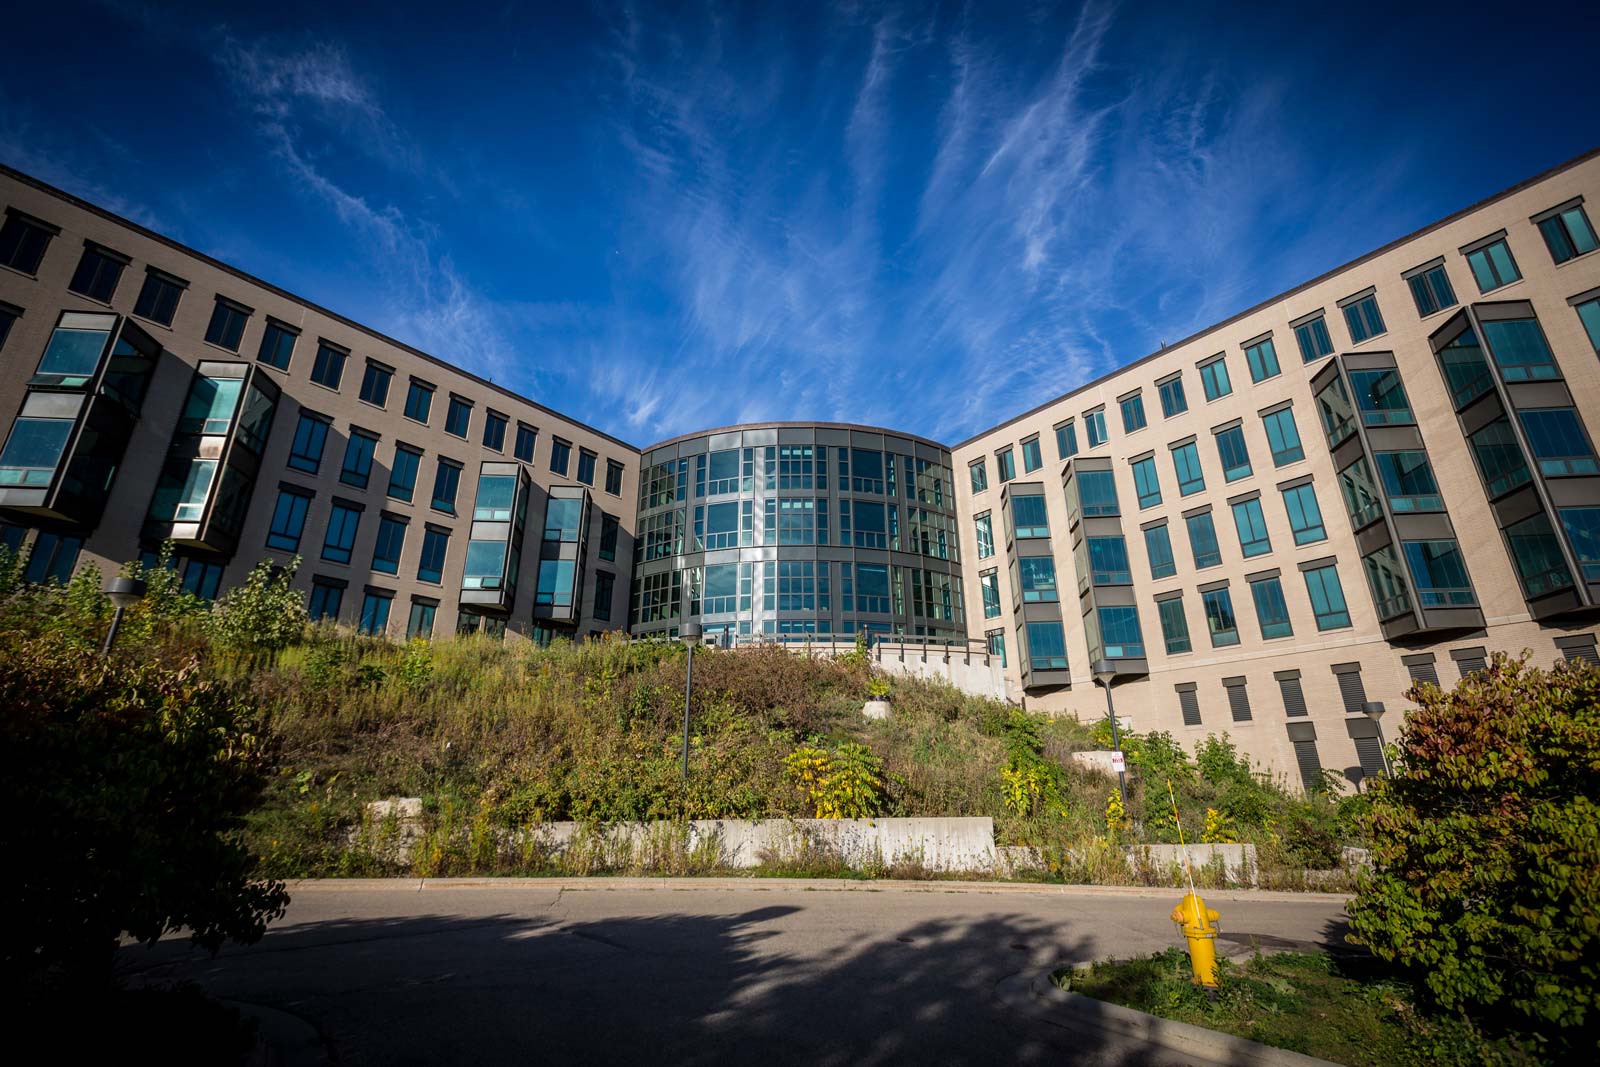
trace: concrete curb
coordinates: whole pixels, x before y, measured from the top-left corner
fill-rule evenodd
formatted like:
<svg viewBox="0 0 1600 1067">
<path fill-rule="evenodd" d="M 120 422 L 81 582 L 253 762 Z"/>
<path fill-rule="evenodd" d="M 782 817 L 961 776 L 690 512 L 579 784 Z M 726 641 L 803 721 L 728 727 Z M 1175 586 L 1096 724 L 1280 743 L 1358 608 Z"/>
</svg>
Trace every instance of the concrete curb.
<svg viewBox="0 0 1600 1067">
<path fill-rule="evenodd" d="M 1184 1055 L 1192 1055 L 1233 1067 L 1342 1067 L 1332 1062 L 1197 1026 L 1163 1018 L 1059 988 L 1051 979 L 1052 969 L 1029 978 L 1027 991 L 1035 1002 L 1049 1008 L 1051 1023 L 1068 1029 L 1101 1031 L 1121 1038 L 1144 1042 Z"/>
<path fill-rule="evenodd" d="M 1057 896 L 1123 896 L 1151 899 L 1175 899 L 1183 894 L 1183 889 L 1164 887 L 1069 885 L 1014 882 L 919 880 L 874 880 L 756 877 L 599 877 L 499 878 L 370 878 L 290 880 L 287 885 L 291 895 L 298 892 L 413 892 L 455 890 L 502 890 L 531 889 L 565 891 L 810 891 L 1014 894 Z M 1352 899 L 1350 894 L 1233 889 L 1204 891 L 1207 900 L 1247 902 L 1284 901 L 1344 903 Z"/>
</svg>

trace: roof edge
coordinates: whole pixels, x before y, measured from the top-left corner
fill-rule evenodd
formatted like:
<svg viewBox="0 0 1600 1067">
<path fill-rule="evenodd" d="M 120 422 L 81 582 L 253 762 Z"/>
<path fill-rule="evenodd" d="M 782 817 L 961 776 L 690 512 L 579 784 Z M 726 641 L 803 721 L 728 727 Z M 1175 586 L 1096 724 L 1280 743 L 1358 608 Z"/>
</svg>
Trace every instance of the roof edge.
<svg viewBox="0 0 1600 1067">
<path fill-rule="evenodd" d="M 684 441 L 721 433 L 753 429 L 814 428 L 851 430 L 890 435 L 911 440 L 948 452 L 952 451 L 950 447 L 932 439 L 904 431 L 886 427 L 863 424 L 823 421 L 788 420 L 751 422 L 698 430 L 673 436 L 640 449 L 641 455 Z"/>
</svg>

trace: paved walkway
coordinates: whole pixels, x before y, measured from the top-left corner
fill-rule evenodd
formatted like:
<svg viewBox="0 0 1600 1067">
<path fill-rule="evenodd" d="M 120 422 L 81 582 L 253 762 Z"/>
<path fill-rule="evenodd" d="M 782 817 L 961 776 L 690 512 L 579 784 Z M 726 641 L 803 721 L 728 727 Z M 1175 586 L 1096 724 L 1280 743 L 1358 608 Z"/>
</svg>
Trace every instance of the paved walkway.
<svg viewBox="0 0 1600 1067">
<path fill-rule="evenodd" d="M 192 978 L 224 998 L 270 1006 L 313 1023 L 340 1064 L 504 1063 L 1041 1063 L 1166 1065 L 1188 1061 L 1116 1041 L 1088 1039 L 1000 1003 L 994 988 L 1008 976 L 1073 961 L 1144 954 L 1178 942 L 1168 915 L 1180 893 L 933 883 L 851 883 L 732 879 L 316 882 L 295 884 L 289 913 L 260 944 L 211 958 L 178 940 L 123 951 L 122 970 L 158 980 Z M 1218 893 L 1207 898 L 1222 913 L 1226 944 L 1235 950 L 1337 943 L 1342 938 L 1343 898 L 1316 895 Z"/>
</svg>

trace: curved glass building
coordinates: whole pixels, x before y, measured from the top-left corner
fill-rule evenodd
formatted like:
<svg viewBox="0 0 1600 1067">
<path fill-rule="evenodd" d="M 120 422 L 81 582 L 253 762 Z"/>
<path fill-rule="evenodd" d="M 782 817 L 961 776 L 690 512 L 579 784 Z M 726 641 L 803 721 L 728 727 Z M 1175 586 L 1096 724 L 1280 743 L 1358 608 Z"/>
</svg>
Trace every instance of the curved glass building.
<svg viewBox="0 0 1600 1067">
<path fill-rule="evenodd" d="M 966 640 L 950 450 L 934 442 L 878 428 L 830 423 L 761 423 L 680 436 L 643 450 L 631 621 L 635 635 L 674 635 L 685 618 L 698 620 L 709 639 L 834 637 L 862 632 Z"/>
</svg>

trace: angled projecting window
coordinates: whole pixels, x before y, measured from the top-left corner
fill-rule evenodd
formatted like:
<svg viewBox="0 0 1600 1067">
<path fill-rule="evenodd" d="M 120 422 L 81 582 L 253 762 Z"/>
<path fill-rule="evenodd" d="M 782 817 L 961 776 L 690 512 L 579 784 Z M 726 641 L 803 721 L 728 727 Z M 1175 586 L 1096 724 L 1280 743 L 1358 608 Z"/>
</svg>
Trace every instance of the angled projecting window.
<svg viewBox="0 0 1600 1067">
<path fill-rule="evenodd" d="M 1426 609 L 1476 605 L 1477 601 L 1458 543 L 1453 539 L 1431 539 L 1401 542 L 1417 603 Z"/>
<path fill-rule="evenodd" d="M 1010 499 L 1010 518 L 1015 537 L 1020 538 L 1046 538 L 1050 535 L 1045 498 L 1041 495 L 1020 495 Z"/>
<path fill-rule="evenodd" d="M 1360 529 L 1381 517 L 1382 509 L 1375 479 L 1365 457 L 1358 455 L 1354 462 L 1339 473 L 1341 493 L 1353 528 Z"/>
<path fill-rule="evenodd" d="M 1131 568 L 1125 539 L 1121 536 L 1087 537 L 1085 543 L 1091 584 L 1098 586 L 1131 584 Z"/>
<path fill-rule="evenodd" d="M 1590 475 L 1600 473 L 1600 466 L 1575 410 L 1571 408 L 1520 410 L 1518 415 L 1541 472 L 1548 477 L 1575 475 Z"/>
<path fill-rule="evenodd" d="M 1570 507 L 1558 509 L 1558 515 L 1572 550 L 1579 563 L 1585 582 L 1600 583 L 1600 507 Z"/>
<path fill-rule="evenodd" d="M 1540 511 L 1526 519 L 1507 527 L 1505 533 L 1515 567 L 1527 598 L 1535 598 L 1574 584 L 1555 531 L 1546 514 Z"/>
<path fill-rule="evenodd" d="M 1483 329 L 1503 378 L 1508 382 L 1514 382 L 1559 379 L 1561 375 L 1538 322 L 1532 318 L 1490 321 L 1483 324 Z"/>
<path fill-rule="evenodd" d="M 1397 370 L 1391 369 L 1370 369 L 1349 371 L 1350 385 L 1356 408 L 1365 426 L 1372 427 L 1411 424 L 1415 422 L 1406 392 Z"/>
<path fill-rule="evenodd" d="M 1117 495 L 1114 477 L 1111 471 L 1086 470 L 1078 472 L 1075 478 L 1081 514 L 1085 517 L 1111 517 L 1120 515 L 1120 507 Z M 1042 505 L 1043 498 L 1037 498 Z"/>
<path fill-rule="evenodd" d="M 1450 389 L 1454 406 L 1459 409 L 1493 389 L 1493 377 L 1475 331 L 1470 327 L 1464 330 L 1438 352 L 1441 368 Z"/>
<path fill-rule="evenodd" d="M 1427 455 L 1421 451 L 1375 452 L 1378 472 L 1392 511 L 1396 513 L 1433 512 L 1445 510 Z"/>
<path fill-rule="evenodd" d="M 1055 670 L 1066 670 L 1068 666 L 1063 627 L 1060 622 L 1028 622 L 1023 631 L 1023 641 L 1024 665 L 1034 671 Z"/>
<path fill-rule="evenodd" d="M 1493 500 L 1531 481 L 1531 472 L 1522 449 L 1507 418 L 1502 415 L 1468 437 L 1469 446 L 1484 482 L 1488 496 Z"/>
<path fill-rule="evenodd" d="M 1046 602 L 1055 602 L 1059 599 L 1053 558 L 1047 556 L 1018 558 L 1015 564 L 1021 601 L 1025 603 Z"/>
</svg>

